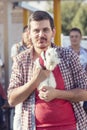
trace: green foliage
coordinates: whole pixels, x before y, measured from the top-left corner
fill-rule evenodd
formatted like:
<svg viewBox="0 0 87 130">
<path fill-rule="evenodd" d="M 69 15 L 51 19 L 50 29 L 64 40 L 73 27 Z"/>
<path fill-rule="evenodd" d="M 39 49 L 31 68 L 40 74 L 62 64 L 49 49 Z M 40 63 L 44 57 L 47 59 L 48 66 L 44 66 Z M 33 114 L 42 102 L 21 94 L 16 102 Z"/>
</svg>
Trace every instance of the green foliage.
<svg viewBox="0 0 87 130">
<path fill-rule="evenodd" d="M 48 10 L 47 11 L 53 14 L 53 1 L 47 1 Z"/>
<path fill-rule="evenodd" d="M 82 31 L 83 35 L 87 35 L 87 4 L 82 4 L 80 8 L 77 13 L 72 22 L 72 28 L 74 26 L 79 27 Z"/>
<path fill-rule="evenodd" d="M 61 6 L 62 20 L 62 30 L 63 34 L 68 35 L 69 31 L 72 27 L 72 24 L 71 24 L 76 14 L 76 11 L 77 13 L 80 7 L 81 2 L 80 4 L 80 2 L 71 1 L 67 2 L 66 1 L 62 1 Z"/>
<path fill-rule="evenodd" d="M 85 4 L 84 1 L 86 0 L 61 0 L 61 11 L 62 27 L 62 32 L 64 35 L 68 35 L 69 34 L 69 30 L 73 27 L 77 27 L 81 29 L 83 35 L 87 35 L 87 1 Z M 48 3 L 48 11 L 52 13 L 53 13 L 53 3 L 54 2 L 50 1 Z"/>
</svg>

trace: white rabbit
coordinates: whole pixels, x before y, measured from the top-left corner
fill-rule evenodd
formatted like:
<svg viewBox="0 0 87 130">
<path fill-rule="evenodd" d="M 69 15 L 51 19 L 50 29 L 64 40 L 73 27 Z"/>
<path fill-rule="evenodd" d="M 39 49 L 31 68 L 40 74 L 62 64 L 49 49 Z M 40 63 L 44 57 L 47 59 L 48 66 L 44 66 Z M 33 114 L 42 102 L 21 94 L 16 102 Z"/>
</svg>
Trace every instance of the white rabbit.
<svg viewBox="0 0 87 130">
<path fill-rule="evenodd" d="M 54 69 L 57 65 L 58 64 L 60 63 L 60 58 L 58 56 L 58 52 L 57 54 L 56 48 L 48 48 L 45 53 L 44 50 L 41 54 L 41 57 L 36 60 L 35 63 L 36 67 L 39 68 L 43 67 L 46 68 L 46 69 L 51 71 L 49 77 L 47 79 L 40 83 L 40 84 L 37 89 L 39 90 L 44 86 L 49 86 L 55 88 L 56 88 L 56 83 L 55 78 L 52 71 L 54 70 Z"/>
</svg>

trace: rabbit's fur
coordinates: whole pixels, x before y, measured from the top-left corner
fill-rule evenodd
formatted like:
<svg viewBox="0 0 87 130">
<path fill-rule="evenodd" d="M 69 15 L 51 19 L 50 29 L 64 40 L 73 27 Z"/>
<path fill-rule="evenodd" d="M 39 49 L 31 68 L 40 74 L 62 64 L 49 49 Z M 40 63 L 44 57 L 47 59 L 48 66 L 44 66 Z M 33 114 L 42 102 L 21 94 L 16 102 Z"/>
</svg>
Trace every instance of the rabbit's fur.
<svg viewBox="0 0 87 130">
<path fill-rule="evenodd" d="M 43 66 L 48 70 L 50 70 L 51 71 L 49 77 L 47 79 L 40 83 L 40 84 L 37 89 L 40 90 L 43 86 L 47 86 L 51 87 L 56 88 L 56 83 L 55 78 L 52 71 L 54 70 L 54 69 L 57 65 L 58 64 L 60 63 L 60 58 L 58 57 L 58 53 L 56 52 L 56 48 L 49 48 L 45 51 L 47 52 L 43 52 L 42 51 L 41 56 L 40 58 L 42 58 L 43 62 L 44 65 L 41 64 L 43 63 L 40 63 L 40 61 L 39 57 L 36 61 L 35 64 L 37 68 L 41 67 L 40 68 Z"/>
</svg>

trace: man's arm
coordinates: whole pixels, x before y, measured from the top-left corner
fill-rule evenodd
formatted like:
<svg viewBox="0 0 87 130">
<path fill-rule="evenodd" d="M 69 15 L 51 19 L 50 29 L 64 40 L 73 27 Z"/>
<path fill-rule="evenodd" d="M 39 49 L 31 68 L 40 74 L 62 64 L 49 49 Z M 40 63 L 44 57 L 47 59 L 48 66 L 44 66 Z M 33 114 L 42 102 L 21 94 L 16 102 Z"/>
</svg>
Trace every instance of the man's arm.
<svg viewBox="0 0 87 130">
<path fill-rule="evenodd" d="M 50 72 L 49 72 L 46 70 L 36 69 L 34 72 L 32 79 L 28 82 L 22 86 L 12 89 L 10 93 L 8 95 L 8 101 L 11 106 L 14 106 L 21 102 L 22 102 L 28 98 L 35 89 L 39 86 L 40 82 L 41 82 L 47 78 Z"/>
<path fill-rule="evenodd" d="M 8 101 L 11 106 L 14 106 L 20 103 L 21 102 L 22 102 L 27 99 L 34 90 L 35 90 L 39 83 L 35 80 L 37 79 L 32 79 L 32 80 L 24 85 L 17 88 L 15 88 L 9 93 L 8 97 Z"/>
<path fill-rule="evenodd" d="M 77 88 L 69 90 L 61 90 L 55 89 L 51 87 L 43 87 L 42 90 L 39 91 L 39 97 L 43 100 L 47 101 L 48 102 L 54 99 L 60 99 L 67 100 L 72 102 L 87 101 L 87 91 L 79 88 Z"/>
<path fill-rule="evenodd" d="M 65 90 L 61 90 L 53 89 L 50 87 L 51 88 L 46 87 L 42 89 L 39 93 L 40 98 L 43 99 L 45 98 L 43 97 L 47 97 L 47 101 L 49 101 L 55 99 L 55 98 L 67 100 L 75 102 L 82 101 L 86 101 L 87 99 L 87 90 L 86 92 L 87 88 L 87 77 L 84 71 L 83 70 L 78 57 L 73 51 L 69 56 L 68 54 L 68 58 L 65 59 L 69 59 L 69 63 L 68 61 L 69 66 L 68 66 L 70 69 L 72 76 L 71 74 L 72 78 L 72 81 L 73 83 L 71 87 L 72 87 L 72 88 Z M 68 87 L 69 86 L 65 87 L 68 88 Z M 46 91 L 43 91 L 44 90 Z"/>
<path fill-rule="evenodd" d="M 68 100 L 74 102 L 83 101 L 87 100 L 87 91 L 79 88 L 74 88 L 76 89 L 67 90 L 59 91 L 61 90 L 57 91 L 56 92 L 57 98 Z"/>
</svg>

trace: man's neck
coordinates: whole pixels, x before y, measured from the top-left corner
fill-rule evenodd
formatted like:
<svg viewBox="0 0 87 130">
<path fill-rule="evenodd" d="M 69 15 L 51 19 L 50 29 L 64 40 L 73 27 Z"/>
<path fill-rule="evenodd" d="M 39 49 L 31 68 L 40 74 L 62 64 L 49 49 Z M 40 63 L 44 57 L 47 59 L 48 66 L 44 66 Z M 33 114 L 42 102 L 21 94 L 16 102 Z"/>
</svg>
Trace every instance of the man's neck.
<svg viewBox="0 0 87 130">
<path fill-rule="evenodd" d="M 37 49 L 33 48 L 33 59 L 36 60 L 40 55 L 42 51 L 45 51 L 41 49 Z"/>
<path fill-rule="evenodd" d="M 42 51 L 46 51 L 48 47 L 48 46 L 44 48 L 32 48 L 34 49 L 33 54 L 34 60 L 39 57 Z M 51 46 L 50 44 L 49 48 Z"/>
<path fill-rule="evenodd" d="M 71 46 L 71 47 L 75 52 L 79 54 L 80 50 L 80 46 Z"/>
</svg>

